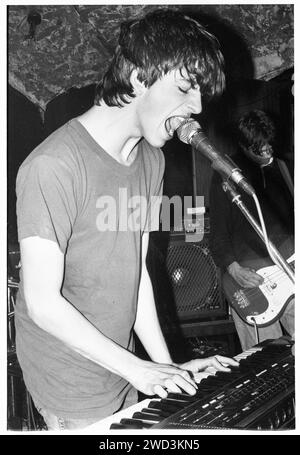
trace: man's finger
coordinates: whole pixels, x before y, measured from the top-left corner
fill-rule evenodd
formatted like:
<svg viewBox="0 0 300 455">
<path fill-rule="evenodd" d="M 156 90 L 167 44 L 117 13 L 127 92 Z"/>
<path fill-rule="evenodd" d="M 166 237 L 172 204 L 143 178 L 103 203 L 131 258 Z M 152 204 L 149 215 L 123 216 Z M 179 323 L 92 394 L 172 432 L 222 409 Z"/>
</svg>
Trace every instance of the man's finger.
<svg viewBox="0 0 300 455">
<path fill-rule="evenodd" d="M 167 390 L 162 386 L 158 384 L 156 384 L 155 386 L 154 384 L 153 391 L 155 395 L 157 395 L 162 398 L 166 398 L 168 394 Z"/>
<path fill-rule="evenodd" d="M 165 382 L 165 387 L 166 387 L 168 392 L 179 393 L 183 392 L 182 391 L 171 379 L 166 379 Z"/>
<path fill-rule="evenodd" d="M 177 374 L 173 376 L 172 381 L 176 384 L 183 390 L 187 393 L 191 395 L 194 395 L 196 392 L 197 387 L 196 383 L 193 382 L 193 384 L 185 380 L 181 375 Z"/>
<path fill-rule="evenodd" d="M 239 364 L 240 363 L 236 360 L 232 358 L 219 355 L 216 356 L 216 357 L 219 362 L 223 364 L 221 365 L 228 366 L 226 365 L 238 366 Z"/>
</svg>

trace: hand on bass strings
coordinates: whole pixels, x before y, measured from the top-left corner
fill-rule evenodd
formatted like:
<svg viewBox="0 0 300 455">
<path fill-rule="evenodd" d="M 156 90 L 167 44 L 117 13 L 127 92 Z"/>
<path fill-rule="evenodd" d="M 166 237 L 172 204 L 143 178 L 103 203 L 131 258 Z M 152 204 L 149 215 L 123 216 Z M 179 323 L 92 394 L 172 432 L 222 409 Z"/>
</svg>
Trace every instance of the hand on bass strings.
<svg viewBox="0 0 300 455">
<path fill-rule="evenodd" d="M 252 288 L 257 287 L 263 283 L 263 277 L 255 272 L 255 270 L 248 267 L 244 267 L 240 266 L 237 262 L 234 262 L 228 266 L 227 269 L 229 273 L 239 285 L 245 288 Z"/>
</svg>

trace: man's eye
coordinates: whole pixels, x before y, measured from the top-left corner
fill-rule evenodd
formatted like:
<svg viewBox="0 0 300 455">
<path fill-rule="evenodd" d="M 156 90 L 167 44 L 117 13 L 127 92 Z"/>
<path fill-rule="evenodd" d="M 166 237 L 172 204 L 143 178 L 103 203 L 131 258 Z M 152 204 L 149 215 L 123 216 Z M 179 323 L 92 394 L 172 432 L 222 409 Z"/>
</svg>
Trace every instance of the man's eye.
<svg viewBox="0 0 300 455">
<path fill-rule="evenodd" d="M 180 92 L 185 93 L 183 94 L 187 94 L 189 90 L 190 89 L 187 89 L 185 90 L 180 87 L 178 87 Z"/>
</svg>

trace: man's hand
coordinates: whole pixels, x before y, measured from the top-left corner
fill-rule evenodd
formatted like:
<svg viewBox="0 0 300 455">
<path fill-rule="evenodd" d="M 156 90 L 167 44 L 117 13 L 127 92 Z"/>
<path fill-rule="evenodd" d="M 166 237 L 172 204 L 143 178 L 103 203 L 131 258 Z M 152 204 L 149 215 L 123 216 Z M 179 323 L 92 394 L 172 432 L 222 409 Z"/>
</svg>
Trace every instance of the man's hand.
<svg viewBox="0 0 300 455">
<path fill-rule="evenodd" d="M 234 262 L 228 266 L 227 269 L 229 273 L 235 280 L 238 284 L 245 288 L 252 288 L 257 287 L 263 283 L 263 277 L 256 273 L 255 270 L 248 267 L 244 267 L 240 266 L 237 262 Z"/>
<path fill-rule="evenodd" d="M 164 364 L 141 360 L 136 358 L 136 360 L 133 365 L 130 365 L 126 379 L 138 390 L 147 395 L 154 395 L 156 394 L 162 398 L 166 398 L 169 392 L 180 393 L 185 392 L 191 395 L 196 394 L 197 385 L 186 367 L 182 369 L 180 365 L 172 364 Z"/>
<path fill-rule="evenodd" d="M 230 372 L 230 366 L 238 367 L 239 362 L 231 358 L 219 355 L 214 355 L 216 356 L 200 359 L 195 359 L 179 365 L 179 367 L 192 373 L 196 373 L 200 371 L 208 370 L 211 367 L 219 371 Z"/>
<path fill-rule="evenodd" d="M 129 370 L 129 374 L 126 375 L 126 379 L 138 390 L 147 395 L 152 395 L 156 394 L 162 398 L 166 398 L 169 392 L 180 393 L 185 392 L 191 395 L 196 393 L 197 386 L 192 374 L 212 367 L 220 371 L 230 372 L 230 366 L 238 366 L 239 364 L 236 360 L 219 355 L 206 358 L 192 360 L 182 364 L 163 364 L 140 360 L 136 358 L 136 360 Z"/>
</svg>

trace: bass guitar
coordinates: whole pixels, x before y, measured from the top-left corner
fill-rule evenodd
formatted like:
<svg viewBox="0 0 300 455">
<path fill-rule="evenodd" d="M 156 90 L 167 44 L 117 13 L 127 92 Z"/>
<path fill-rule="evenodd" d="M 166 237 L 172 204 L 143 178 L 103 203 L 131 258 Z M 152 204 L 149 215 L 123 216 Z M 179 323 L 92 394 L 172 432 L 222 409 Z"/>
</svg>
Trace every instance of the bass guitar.
<svg viewBox="0 0 300 455">
<path fill-rule="evenodd" d="M 223 287 L 225 295 L 229 303 L 246 323 L 260 327 L 269 325 L 277 320 L 281 315 L 290 301 L 294 296 L 294 285 L 286 273 L 278 265 L 271 265 L 256 270 L 256 273 L 260 275 L 264 278 L 264 282 L 259 287 L 251 288 L 247 288 L 241 287 L 227 271 L 223 277 Z M 294 253 L 287 261 L 294 270 Z"/>
</svg>

